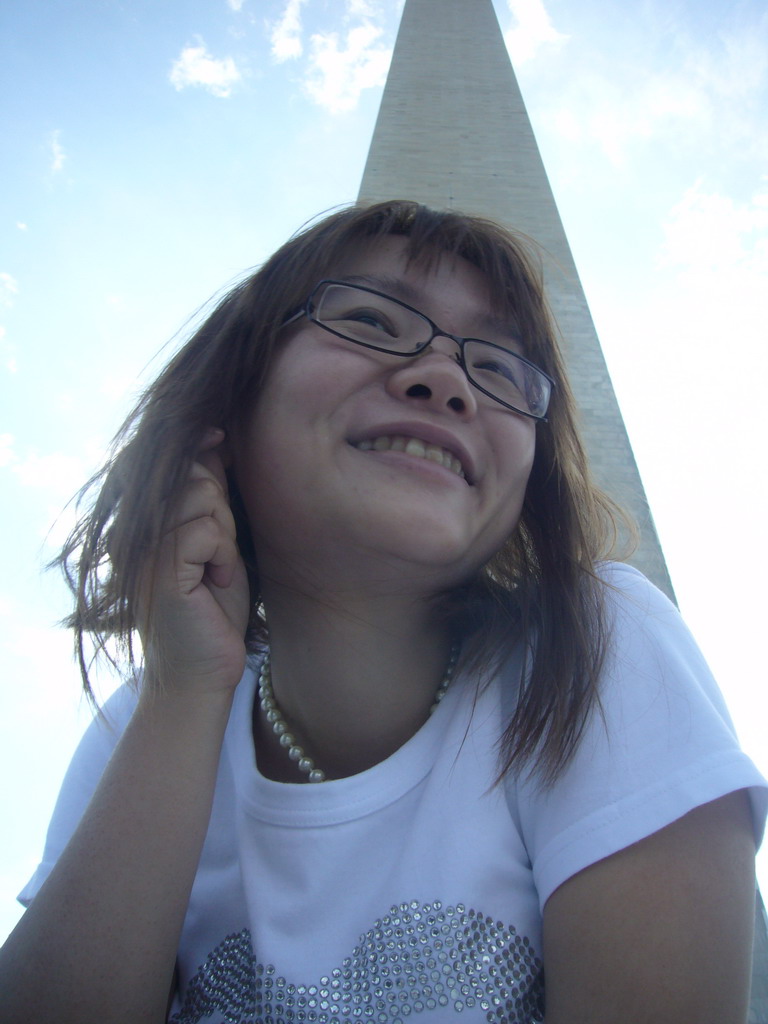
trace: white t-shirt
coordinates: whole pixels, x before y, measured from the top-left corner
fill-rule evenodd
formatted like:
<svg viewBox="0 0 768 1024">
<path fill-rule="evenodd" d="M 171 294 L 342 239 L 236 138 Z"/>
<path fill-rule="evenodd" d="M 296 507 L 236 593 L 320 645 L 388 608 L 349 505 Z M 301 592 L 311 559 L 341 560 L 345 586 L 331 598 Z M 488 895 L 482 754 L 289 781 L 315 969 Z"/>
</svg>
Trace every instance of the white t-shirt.
<svg viewBox="0 0 768 1024">
<path fill-rule="evenodd" d="M 457 1019 L 525 1024 L 542 1019 L 541 909 L 553 891 L 576 872 L 669 824 L 693 808 L 740 788 L 750 787 L 756 836 L 761 839 L 768 796 L 764 780 L 738 747 L 722 698 L 697 648 L 673 606 L 634 569 L 617 565 L 605 568 L 614 633 L 600 689 L 604 715 L 593 714 L 570 766 L 551 789 L 524 772 L 496 787 L 498 742 L 520 679 L 516 653 L 478 698 L 472 679 L 456 678 L 436 711 L 415 736 L 387 760 L 356 776 L 319 785 L 283 784 L 262 777 L 256 766 L 251 720 L 256 674 L 251 667 L 239 685 L 225 738 L 211 819 L 179 946 L 179 989 L 170 1018 L 173 1024 L 311 1021 L 403 1021 L 412 1017 L 430 1024 Z M 31 901 L 72 833 L 136 702 L 132 691 L 123 688 L 85 736 L 69 770 L 51 823 L 43 862 L 19 898 Z"/>
</svg>

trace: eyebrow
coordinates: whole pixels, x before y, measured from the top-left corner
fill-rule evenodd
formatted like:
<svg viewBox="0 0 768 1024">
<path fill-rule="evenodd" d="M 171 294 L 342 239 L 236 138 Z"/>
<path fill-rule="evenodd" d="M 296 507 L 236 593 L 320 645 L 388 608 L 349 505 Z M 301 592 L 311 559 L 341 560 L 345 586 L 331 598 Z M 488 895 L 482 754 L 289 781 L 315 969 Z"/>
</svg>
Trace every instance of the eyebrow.
<svg viewBox="0 0 768 1024">
<path fill-rule="evenodd" d="M 385 293 L 414 307 L 421 313 L 420 304 L 424 302 L 425 296 L 421 291 L 400 278 L 388 276 L 381 277 L 363 274 L 350 274 L 343 276 L 342 280 L 346 283 L 363 285 Z M 488 312 L 472 314 L 482 329 L 486 329 L 508 338 L 518 344 L 522 344 L 519 327 L 513 319 L 500 317 Z"/>
</svg>

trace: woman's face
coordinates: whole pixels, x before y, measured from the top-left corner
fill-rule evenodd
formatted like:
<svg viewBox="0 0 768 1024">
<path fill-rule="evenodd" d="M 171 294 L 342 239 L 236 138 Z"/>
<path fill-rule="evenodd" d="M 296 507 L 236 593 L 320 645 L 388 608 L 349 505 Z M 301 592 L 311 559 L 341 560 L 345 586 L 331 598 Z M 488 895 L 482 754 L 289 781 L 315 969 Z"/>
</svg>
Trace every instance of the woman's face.
<svg viewBox="0 0 768 1024">
<path fill-rule="evenodd" d="M 473 388 L 456 361 L 457 347 L 449 338 L 438 338 L 417 358 L 404 358 L 359 347 L 302 318 L 291 330 L 277 354 L 264 390 L 234 439 L 234 469 L 250 521 L 262 579 L 285 575 L 343 585 L 365 580 L 370 586 L 400 584 L 433 592 L 465 581 L 501 547 L 518 522 L 535 450 L 535 421 L 510 411 Z M 340 280 L 350 277 L 411 304 L 453 335 L 488 338 L 493 311 L 484 275 L 462 258 L 445 255 L 429 269 L 406 265 L 404 240 L 393 237 L 364 249 L 328 275 Z M 492 341 L 500 336 L 496 322 Z"/>
</svg>

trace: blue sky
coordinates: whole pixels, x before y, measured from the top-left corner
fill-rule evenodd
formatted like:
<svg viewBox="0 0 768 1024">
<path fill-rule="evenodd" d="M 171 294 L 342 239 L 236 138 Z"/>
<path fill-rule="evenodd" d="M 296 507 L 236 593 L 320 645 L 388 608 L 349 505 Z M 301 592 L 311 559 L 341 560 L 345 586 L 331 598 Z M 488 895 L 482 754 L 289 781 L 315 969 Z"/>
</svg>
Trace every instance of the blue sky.
<svg viewBox="0 0 768 1024">
<path fill-rule="evenodd" d="M 25 0 L 0 12 L 3 130 L 0 134 L 0 468 L 6 570 L 0 583 L 1 757 L 3 761 L 5 841 L 0 856 L 0 934 L 17 919 L 13 896 L 35 866 L 61 776 L 88 715 L 80 700 L 68 639 L 54 624 L 66 610 L 62 585 L 41 571 L 72 519 L 63 506 L 96 465 L 143 381 L 151 379 L 188 319 L 212 294 L 263 259 L 307 218 L 356 196 L 399 17 L 398 0 Z M 496 0 L 496 6 L 613 377 L 681 606 L 722 685 L 745 746 L 766 772 L 765 555 L 768 329 L 768 14 L 762 1 L 651 0 L 627 4 L 574 0 Z M 768 858 L 763 858 L 763 888 L 768 890 Z"/>
</svg>

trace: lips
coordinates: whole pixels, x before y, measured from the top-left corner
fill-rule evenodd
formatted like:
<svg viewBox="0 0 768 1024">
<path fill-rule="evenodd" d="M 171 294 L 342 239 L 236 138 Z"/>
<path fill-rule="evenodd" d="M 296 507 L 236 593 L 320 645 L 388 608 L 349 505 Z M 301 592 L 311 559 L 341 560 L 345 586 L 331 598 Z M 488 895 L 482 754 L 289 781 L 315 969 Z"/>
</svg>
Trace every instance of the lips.
<svg viewBox="0 0 768 1024">
<path fill-rule="evenodd" d="M 390 451 L 401 452 L 414 457 L 426 459 L 444 467 L 462 479 L 467 480 L 467 474 L 458 457 L 450 450 L 438 444 L 416 437 L 397 434 L 385 434 L 369 439 L 362 440 L 354 444 L 357 449 L 363 451 L 376 451 L 383 452 Z"/>
</svg>

